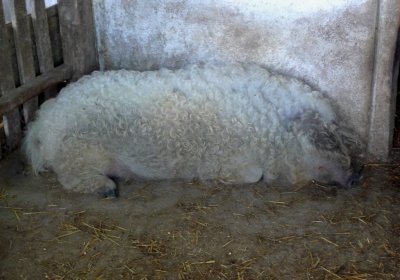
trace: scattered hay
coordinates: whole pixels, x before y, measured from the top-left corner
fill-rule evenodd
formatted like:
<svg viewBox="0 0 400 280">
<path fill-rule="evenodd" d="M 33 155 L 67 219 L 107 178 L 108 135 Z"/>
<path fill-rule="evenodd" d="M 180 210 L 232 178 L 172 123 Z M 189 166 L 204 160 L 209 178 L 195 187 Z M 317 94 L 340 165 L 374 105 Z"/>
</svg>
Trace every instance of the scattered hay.
<svg viewBox="0 0 400 280">
<path fill-rule="evenodd" d="M 335 280 L 400 279 L 400 250 L 398 238 L 400 231 L 398 181 L 400 170 L 396 165 L 375 165 L 366 167 L 389 175 L 384 180 L 370 176 L 359 189 L 333 192 L 331 186 L 313 185 L 285 189 L 260 185 L 242 187 L 219 184 L 204 185 L 197 182 L 191 182 L 185 187 L 194 188 L 202 195 L 190 197 L 190 191 L 165 206 L 152 208 L 159 198 L 150 190 L 156 185 L 142 186 L 125 198 L 121 196 L 120 201 L 101 201 L 83 210 L 71 204 L 72 200 L 85 201 L 83 197 L 75 196 L 45 200 L 42 204 L 32 206 L 29 201 L 19 202 L 7 186 L 0 191 L 0 261 L 7 266 L 5 279 L 26 272 L 25 278 L 58 280 L 65 279 L 219 279 L 225 280 L 284 279 L 318 279 Z M 131 211 L 136 203 L 140 204 L 139 212 Z M 115 202 L 122 206 L 115 210 Z M 21 189 L 11 191 L 17 194 Z"/>
<path fill-rule="evenodd" d="M 7 192 L 5 192 L 7 191 L 3 189 L 1 190 L 0 191 L 0 200 L 6 199 L 8 196 Z"/>
<path fill-rule="evenodd" d="M 166 253 L 167 249 L 166 250 L 166 245 L 164 245 L 163 240 L 158 240 L 150 239 L 149 241 L 143 240 L 132 240 L 132 246 L 135 248 L 140 248 L 142 252 L 146 254 L 155 255 L 158 257 L 163 257 L 167 255 Z"/>
<path fill-rule="evenodd" d="M 120 245 L 119 241 L 123 232 L 127 230 L 123 227 L 112 224 L 108 224 L 102 221 L 97 221 L 92 218 L 90 222 L 84 219 L 84 215 L 86 211 L 81 211 L 72 214 L 72 221 L 64 222 L 61 226 L 61 234 L 54 238 L 59 241 L 63 238 L 79 233 L 83 233 L 90 236 L 92 240 L 107 240 L 114 244 L 118 246 Z M 82 250 L 83 254 L 85 254 L 86 250 L 91 242 L 89 241 Z"/>
<path fill-rule="evenodd" d="M 24 209 L 19 207 L 6 206 L 2 206 L 4 207 L 0 207 L 0 209 L 9 209 L 14 215 L 17 221 L 20 222 L 21 220 L 20 215 L 21 217 L 21 211 Z"/>
</svg>

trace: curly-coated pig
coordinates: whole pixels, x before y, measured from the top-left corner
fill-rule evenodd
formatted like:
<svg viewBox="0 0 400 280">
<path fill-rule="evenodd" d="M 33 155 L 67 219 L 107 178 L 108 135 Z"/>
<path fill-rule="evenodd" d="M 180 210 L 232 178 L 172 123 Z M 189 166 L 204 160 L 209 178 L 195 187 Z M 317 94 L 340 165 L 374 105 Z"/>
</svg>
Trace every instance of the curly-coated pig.
<svg viewBox="0 0 400 280">
<path fill-rule="evenodd" d="M 186 179 L 196 178 L 203 180 L 215 179 L 233 183 L 250 183 L 263 180 L 269 184 L 294 184 L 314 180 L 324 183 L 335 183 L 347 187 L 355 184 L 358 176 L 352 163 L 362 151 L 359 137 L 345 126 L 334 110 L 329 99 L 297 79 L 275 74 L 257 65 L 227 65 L 190 66 L 184 69 L 140 72 L 123 70 L 117 71 L 95 72 L 64 88 L 58 97 L 44 103 L 34 122 L 29 125 L 24 145 L 35 172 L 51 169 L 56 173 L 60 182 L 66 189 L 82 192 L 99 192 L 113 194 L 116 187 L 114 178 L 165 179 L 181 178 Z"/>
</svg>

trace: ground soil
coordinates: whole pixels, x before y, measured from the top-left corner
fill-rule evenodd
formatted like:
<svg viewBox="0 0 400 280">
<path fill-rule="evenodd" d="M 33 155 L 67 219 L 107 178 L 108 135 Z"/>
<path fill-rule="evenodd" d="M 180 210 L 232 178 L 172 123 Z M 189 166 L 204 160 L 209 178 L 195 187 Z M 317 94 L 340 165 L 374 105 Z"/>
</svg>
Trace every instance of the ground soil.
<svg viewBox="0 0 400 280">
<path fill-rule="evenodd" d="M 124 182 L 120 184 L 120 197 L 116 199 L 104 199 L 97 195 L 69 193 L 63 190 L 52 173 L 34 176 L 20 154 L 16 151 L 0 162 L 0 279 L 348 279 L 400 279 L 400 165 L 395 162 L 387 164 L 372 164 L 364 168 L 364 180 L 361 185 L 348 191 L 311 183 L 304 186 L 273 187 L 261 184 L 231 186 L 220 183 L 201 184 L 196 182 Z"/>
</svg>

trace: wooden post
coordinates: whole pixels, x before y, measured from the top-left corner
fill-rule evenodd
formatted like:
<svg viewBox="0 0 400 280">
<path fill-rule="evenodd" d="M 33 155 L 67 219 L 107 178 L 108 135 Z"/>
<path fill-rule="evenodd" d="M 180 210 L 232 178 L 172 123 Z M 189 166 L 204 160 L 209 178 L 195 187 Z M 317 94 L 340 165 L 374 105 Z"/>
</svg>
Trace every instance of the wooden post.
<svg viewBox="0 0 400 280">
<path fill-rule="evenodd" d="M 32 9 L 31 14 L 33 26 L 35 37 L 35 42 L 41 75 L 50 71 L 54 68 L 54 64 L 49 33 L 49 27 L 47 13 L 46 13 L 44 0 L 29 0 Z M 53 97 L 57 94 L 57 87 L 51 87 L 45 91 L 45 98 L 47 99 Z"/>
<path fill-rule="evenodd" d="M 62 40 L 64 63 L 72 67 L 74 74 L 72 80 L 75 80 L 84 75 L 98 69 L 98 63 L 95 39 L 95 32 L 92 5 L 92 1 L 86 0 L 58 0 L 60 29 Z"/>
<path fill-rule="evenodd" d="M 3 5 L 0 5 L 0 96 L 6 96 L 6 92 L 16 87 L 14 81 L 11 60 L 11 54 L 9 42 L 9 37 L 8 39 L 3 9 Z M 16 109 L 11 110 L 3 115 L 4 131 L 5 131 L 7 148 L 11 150 L 15 149 L 18 145 L 20 141 L 21 137 L 21 128 L 20 117 L 18 108 L 14 108 Z M 0 148 L 0 158 L 1 156 L 1 146 Z"/>
<path fill-rule="evenodd" d="M 26 7 L 25 0 L 11 0 L 11 20 L 13 28 L 16 48 L 17 59 L 18 63 L 19 73 L 21 84 L 23 84 L 27 82 L 35 77 L 35 71 L 32 48 L 31 34 L 29 26 L 28 16 L 26 11 Z M 23 115 L 26 124 L 33 119 L 36 111 L 38 107 L 38 98 L 36 97 L 23 104 Z"/>
</svg>

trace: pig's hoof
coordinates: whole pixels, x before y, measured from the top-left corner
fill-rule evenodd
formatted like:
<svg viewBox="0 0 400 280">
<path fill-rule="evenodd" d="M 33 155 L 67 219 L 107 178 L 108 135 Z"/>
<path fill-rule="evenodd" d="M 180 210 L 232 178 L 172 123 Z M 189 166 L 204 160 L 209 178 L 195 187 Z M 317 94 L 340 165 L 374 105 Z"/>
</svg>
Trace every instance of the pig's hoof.
<svg viewBox="0 0 400 280">
<path fill-rule="evenodd" d="M 117 198 L 119 196 L 118 189 L 116 188 L 114 189 L 107 190 L 103 192 L 102 191 L 102 196 L 104 196 L 106 198 Z"/>
<path fill-rule="evenodd" d="M 241 178 L 239 180 L 240 182 L 247 183 L 254 183 L 258 182 L 262 179 L 263 175 L 263 170 L 257 165 L 247 165 L 244 169 L 239 172 Z"/>
<path fill-rule="evenodd" d="M 99 188 L 98 187 L 97 191 L 100 195 L 106 198 L 117 198 L 119 195 L 118 189 L 116 183 L 111 179 L 107 177 L 102 177 L 102 182 L 98 181 L 99 184 L 103 186 Z"/>
</svg>

